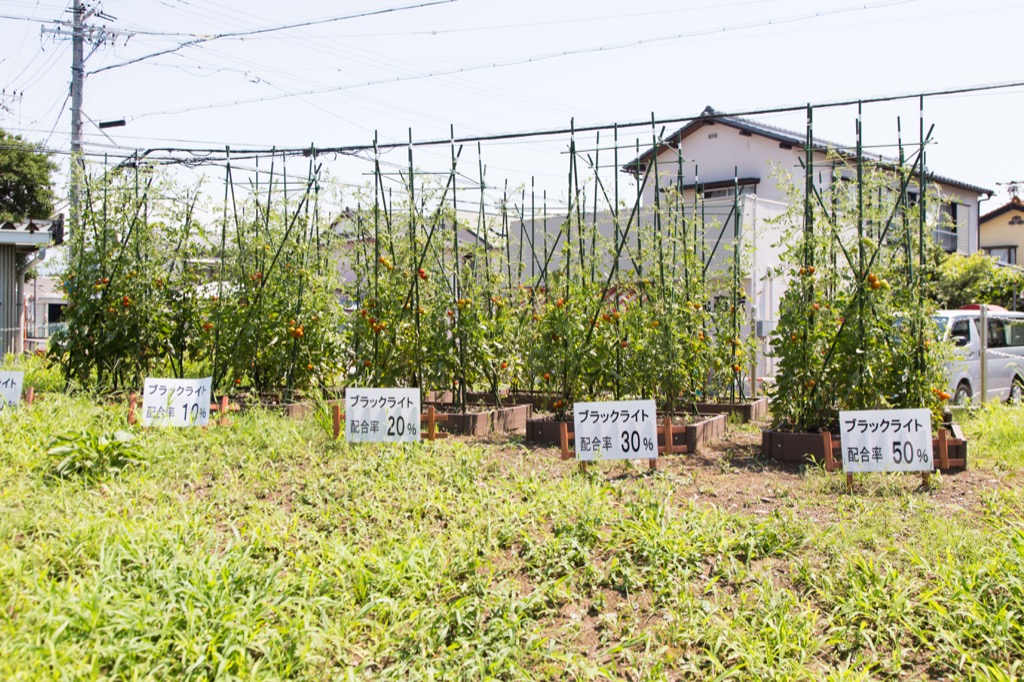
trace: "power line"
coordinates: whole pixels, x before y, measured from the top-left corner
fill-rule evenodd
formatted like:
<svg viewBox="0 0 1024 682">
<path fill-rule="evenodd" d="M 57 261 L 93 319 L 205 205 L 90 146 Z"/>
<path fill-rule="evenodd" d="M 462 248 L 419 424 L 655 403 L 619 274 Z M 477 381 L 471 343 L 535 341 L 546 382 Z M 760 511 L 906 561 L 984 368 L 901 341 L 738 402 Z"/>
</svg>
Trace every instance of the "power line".
<svg viewBox="0 0 1024 682">
<path fill-rule="evenodd" d="M 564 57 L 600 52 L 608 52 L 657 43 L 756 28 L 794 23 L 824 17 L 912 3 L 919 0 L 885 0 L 872 4 L 861 4 L 785 17 L 737 24 L 714 28 L 634 40 L 544 54 L 521 57 L 500 61 L 416 74 L 384 78 L 294 93 L 245 99 L 219 103 L 138 114 L 127 118 L 134 120 L 153 116 L 177 114 L 279 100 L 294 96 L 304 96 L 324 94 L 369 86 L 462 74 L 479 71 L 541 62 Z"/>
<path fill-rule="evenodd" d="M 687 13 L 710 9 L 723 9 L 739 6 L 762 4 L 779 0 L 746 0 L 741 2 L 723 3 L 718 3 L 700 6 L 690 6 L 668 10 L 629 13 L 613 15 L 595 16 L 579 16 L 568 19 L 518 23 L 506 23 L 474 27 L 396 32 L 386 32 L 355 34 L 347 34 L 339 37 L 385 37 L 427 35 L 442 35 L 482 31 L 530 28 L 568 24 L 575 26 L 586 23 L 670 14 Z"/>
<path fill-rule="evenodd" d="M 835 108 L 860 104 L 868 104 L 996 91 L 1024 87 L 1024 80 L 1004 83 L 978 85 L 914 93 L 756 109 L 710 115 L 689 116 L 596 125 L 437 139 L 412 141 L 412 147 L 427 147 L 478 142 L 488 142 L 498 144 L 521 143 L 525 140 L 557 137 L 613 129 L 623 130 L 689 123 L 695 120 L 734 117 L 766 116 L 804 111 L 809 106 L 813 109 Z M 142 151 L 121 146 L 92 143 L 89 147 L 104 148 L 122 153 L 98 152 L 83 152 L 84 157 L 99 158 L 143 159 L 164 165 L 202 166 L 222 164 L 228 157 L 233 162 L 255 159 L 272 154 L 280 156 L 320 156 L 334 154 L 365 160 L 365 154 L 374 150 L 384 153 L 409 147 L 409 142 L 387 143 L 318 147 L 314 145 L 298 148 L 232 148 L 229 156 L 224 148 L 155 147 Z M 42 149 L 48 153 L 67 156 L 66 150 Z M 174 154 L 190 154 L 192 159 L 180 158 Z M 620 145 L 620 149 L 630 149 L 632 145 Z"/>
<path fill-rule="evenodd" d="M 200 36 L 171 48 L 146 55 L 117 64 L 105 66 L 88 73 L 90 75 L 140 62 L 150 58 L 176 52 L 187 47 L 227 38 L 237 38 L 307 27 L 352 19 L 372 16 L 456 2 L 459 0 L 431 0 L 417 4 L 387 8 L 349 15 L 262 28 L 222 33 L 211 36 Z"/>
<path fill-rule="evenodd" d="M 685 124 L 700 119 L 713 119 L 717 117 L 746 117 L 790 113 L 804 111 L 809 106 L 813 109 L 837 108 L 859 104 L 869 104 L 965 94 L 1024 87 L 1024 80 L 992 84 L 986 84 L 902 94 L 755 109 L 726 113 L 717 113 L 711 116 L 703 115 L 609 123 L 525 131 L 413 141 L 410 146 L 422 147 L 480 142 L 495 142 L 568 135 L 609 130 L 615 128 L 622 130 L 634 128 Z M 273 148 L 278 153 L 294 154 L 323 153 L 343 153 L 348 154 L 376 149 L 387 150 L 409 147 L 409 142 L 385 142 L 376 144 L 345 145 L 329 147 Z M 149 149 L 150 152 L 215 154 L 223 150 L 215 148 L 186 148 L 165 147 Z M 234 153 L 268 153 L 271 148 L 252 148 L 232 151 Z"/>
</svg>

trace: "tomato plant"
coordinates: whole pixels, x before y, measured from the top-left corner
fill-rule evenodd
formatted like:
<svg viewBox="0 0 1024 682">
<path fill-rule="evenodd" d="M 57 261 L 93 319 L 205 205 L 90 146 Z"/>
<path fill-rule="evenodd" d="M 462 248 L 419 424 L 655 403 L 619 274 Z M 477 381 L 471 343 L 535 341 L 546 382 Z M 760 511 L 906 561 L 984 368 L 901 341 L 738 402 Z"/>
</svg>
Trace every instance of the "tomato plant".
<svg viewBox="0 0 1024 682">
<path fill-rule="evenodd" d="M 795 215 L 800 203 L 791 202 L 791 212 L 781 218 L 788 223 L 782 267 L 789 279 L 772 342 L 778 366 L 771 398 L 776 428 L 814 432 L 835 426 L 839 410 L 927 407 L 939 411 L 943 400 L 935 388 L 945 386 L 942 367 L 944 348 L 935 338 L 929 315 L 930 304 L 921 297 L 923 253 L 933 246 L 919 241 L 922 232 L 927 240 L 932 229 L 921 229 L 920 207 L 909 205 L 893 187 L 905 187 L 911 171 L 876 166 L 863 175 L 861 187 L 839 180 L 841 169 L 821 202 L 814 204 L 807 230 Z M 837 166 L 845 162 L 836 156 Z"/>
<path fill-rule="evenodd" d="M 71 232 L 69 265 L 65 277 L 67 330 L 54 338 L 53 353 L 61 362 L 68 379 L 102 388 L 136 388 L 147 375 L 177 376 L 210 374 L 217 389 L 301 390 L 316 381 L 333 380 L 340 368 L 345 345 L 333 277 L 320 250 L 330 248 L 327 237 L 313 239 L 317 226 L 307 207 L 313 195 L 308 191 L 287 209 L 287 194 L 265 205 L 253 192 L 251 210 L 206 226 L 197 218 L 200 187 L 182 188 L 157 169 L 142 165 L 90 178 L 81 208 L 81 228 Z"/>
</svg>

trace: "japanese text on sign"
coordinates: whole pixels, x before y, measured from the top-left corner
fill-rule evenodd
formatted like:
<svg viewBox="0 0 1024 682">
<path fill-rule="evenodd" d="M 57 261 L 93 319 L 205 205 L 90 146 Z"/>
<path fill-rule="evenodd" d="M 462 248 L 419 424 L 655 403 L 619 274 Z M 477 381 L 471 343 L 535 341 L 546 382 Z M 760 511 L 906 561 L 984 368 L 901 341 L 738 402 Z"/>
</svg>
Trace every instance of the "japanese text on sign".
<svg viewBox="0 0 1024 682">
<path fill-rule="evenodd" d="M 926 409 L 905 409 L 901 410 L 840 411 L 841 451 L 844 473 L 870 472 L 929 472 L 933 470 L 932 451 L 931 413 Z"/>
<path fill-rule="evenodd" d="M 418 389 L 389 388 L 350 388 L 346 390 L 345 407 L 345 433 L 347 442 L 417 442 L 419 438 L 420 416 L 420 397 Z"/>
<path fill-rule="evenodd" d="M 575 403 L 574 410 L 575 450 L 577 459 L 585 461 L 603 459 L 656 459 L 658 454 L 657 444 L 656 408 L 653 400 L 615 401 L 591 403 Z"/>
<path fill-rule="evenodd" d="M 206 426 L 209 420 L 209 412 L 211 392 L 211 377 L 199 379 L 179 379 L 145 378 L 144 385 L 140 421 L 144 426 L 175 427 Z"/>
<path fill-rule="evenodd" d="M 20 371 L 14 372 L 9 371 L 5 372 L 0 372 L 0 415 L 8 413 L 20 403 L 23 386 L 23 380 L 24 374 Z"/>
</svg>

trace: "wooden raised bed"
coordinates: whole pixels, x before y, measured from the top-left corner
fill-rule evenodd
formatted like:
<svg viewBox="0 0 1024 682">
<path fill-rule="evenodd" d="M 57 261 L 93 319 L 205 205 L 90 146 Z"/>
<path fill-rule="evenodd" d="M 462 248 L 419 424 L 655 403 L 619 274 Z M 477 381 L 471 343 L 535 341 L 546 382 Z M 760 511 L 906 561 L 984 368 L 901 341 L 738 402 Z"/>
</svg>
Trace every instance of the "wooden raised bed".
<svg viewBox="0 0 1024 682">
<path fill-rule="evenodd" d="M 230 396 L 232 405 L 236 405 L 242 410 L 248 410 L 252 408 L 260 408 L 280 413 L 292 419 L 304 419 L 314 412 L 317 406 L 315 402 L 301 395 L 296 396 L 295 400 L 287 402 L 281 394 L 275 393 L 265 394 L 241 393 Z M 343 395 L 335 399 L 326 399 L 327 403 L 343 402 Z"/>
<path fill-rule="evenodd" d="M 714 440 L 724 437 L 727 423 L 727 417 L 724 413 L 702 418 L 694 422 L 676 426 L 673 431 L 673 444 L 686 447 L 686 452 L 695 452 L 701 449 L 703 445 Z M 527 420 L 526 426 L 526 441 L 535 444 L 561 446 L 561 425 L 567 422 L 562 422 L 550 417 Z M 663 414 L 659 419 L 659 425 L 664 418 Z"/>
<path fill-rule="evenodd" d="M 551 406 L 552 402 L 561 398 L 560 394 L 550 393 L 537 393 L 524 392 L 520 393 L 513 393 L 503 398 L 503 401 L 509 402 L 515 404 L 530 404 L 535 411 L 543 411 L 552 410 Z"/>
<path fill-rule="evenodd" d="M 565 423 L 550 417 L 531 418 L 526 422 L 526 442 L 542 445 L 558 445 L 560 442 L 560 424 Z"/>
<path fill-rule="evenodd" d="M 825 440 L 822 433 L 807 433 L 787 432 L 764 430 L 762 434 L 762 456 L 782 462 L 797 463 L 827 463 Z M 939 471 L 966 469 L 967 465 L 968 442 L 964 437 L 959 425 L 954 424 L 942 427 L 939 437 L 933 438 L 933 461 Z M 831 441 L 834 452 L 840 445 L 840 437 L 832 433 Z M 946 462 L 941 462 L 942 451 L 940 440 L 944 440 L 946 447 Z M 841 457 L 835 457 L 836 461 L 841 465 Z"/>
<path fill-rule="evenodd" d="M 444 409 L 451 409 L 451 406 L 440 406 L 446 417 L 444 430 L 449 433 L 462 435 L 485 436 L 495 433 L 503 433 L 514 432 L 526 428 L 527 423 L 532 415 L 532 405 L 511 405 L 503 407 L 489 407 L 480 411 L 460 412 L 449 412 Z"/>
<path fill-rule="evenodd" d="M 768 399 L 764 397 L 751 400 L 734 403 L 695 403 L 690 407 L 700 414 L 720 414 L 733 415 L 743 422 L 750 422 L 764 419 L 768 414 Z"/>
<path fill-rule="evenodd" d="M 502 406 L 519 405 L 531 405 L 534 410 L 545 410 L 550 408 L 550 401 L 559 399 L 556 394 L 508 393 L 503 390 L 500 394 Z M 489 392 L 471 392 L 466 393 L 466 405 L 480 405 L 493 406 L 497 404 L 493 394 Z M 454 403 L 454 396 L 453 391 L 427 391 L 424 402 L 440 405 L 448 405 Z"/>
<path fill-rule="evenodd" d="M 528 403 L 520 405 L 510 402 L 502 407 L 493 406 L 493 395 L 482 393 L 470 393 L 466 412 L 456 412 L 451 402 L 452 395 L 451 391 L 429 391 L 423 405 L 424 409 L 432 405 L 440 415 L 444 414 L 444 431 L 454 435 L 486 436 L 495 433 L 513 432 L 525 429 L 527 420 L 532 416 L 532 405 Z M 308 401 L 290 403 L 273 403 L 264 406 L 269 409 L 280 410 L 290 418 L 301 419 L 310 415 L 315 410 L 315 403 Z M 481 405 L 483 409 L 472 409 L 476 405 Z"/>
</svg>

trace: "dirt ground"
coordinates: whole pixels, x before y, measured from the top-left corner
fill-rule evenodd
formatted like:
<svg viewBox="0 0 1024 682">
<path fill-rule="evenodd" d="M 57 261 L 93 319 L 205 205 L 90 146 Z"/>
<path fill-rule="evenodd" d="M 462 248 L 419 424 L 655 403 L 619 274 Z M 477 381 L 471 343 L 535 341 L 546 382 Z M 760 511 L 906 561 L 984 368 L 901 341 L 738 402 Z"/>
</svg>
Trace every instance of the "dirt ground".
<svg viewBox="0 0 1024 682">
<path fill-rule="evenodd" d="M 1013 476 L 986 468 L 971 467 L 933 477 L 931 486 L 924 488 L 918 475 L 889 476 L 879 475 L 860 478 L 851 492 L 845 489 L 845 476 L 838 472 L 825 474 L 813 466 L 779 462 L 761 457 L 761 430 L 755 425 L 730 425 L 725 438 L 706 445 L 696 453 L 661 457 L 658 461 L 658 473 L 680 482 L 678 497 L 696 504 L 708 504 L 739 513 L 762 516 L 799 506 L 802 513 L 825 516 L 834 513 L 834 505 L 829 504 L 835 494 L 880 495 L 899 493 L 901 488 L 907 493 L 925 495 L 934 503 L 955 512 L 976 512 L 982 507 L 982 499 L 1001 488 L 1018 485 Z M 536 470 L 546 470 L 553 476 L 572 475 L 580 466 L 574 461 L 561 461 L 558 448 L 535 446 L 523 443 L 522 436 L 503 435 L 473 440 L 474 442 L 496 446 L 495 455 L 501 460 L 512 454 L 517 459 L 526 451 L 530 454 L 522 463 Z M 600 465 L 602 473 L 609 481 L 640 480 L 652 474 L 646 462 L 611 462 Z"/>
</svg>

